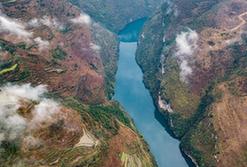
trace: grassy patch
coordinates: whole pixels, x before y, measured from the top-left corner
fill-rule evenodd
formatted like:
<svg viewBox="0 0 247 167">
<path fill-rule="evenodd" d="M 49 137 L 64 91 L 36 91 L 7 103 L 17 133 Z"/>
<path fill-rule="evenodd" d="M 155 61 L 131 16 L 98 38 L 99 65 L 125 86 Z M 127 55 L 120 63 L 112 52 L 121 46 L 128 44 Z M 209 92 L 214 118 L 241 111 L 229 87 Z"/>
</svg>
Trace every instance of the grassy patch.
<svg viewBox="0 0 247 167">
<path fill-rule="evenodd" d="M 180 70 L 175 58 L 171 57 L 169 57 L 166 62 L 165 70 L 165 74 L 162 78 L 161 85 L 161 94 L 163 98 L 167 99 L 167 101 L 171 103 L 172 106 L 175 111 L 180 113 L 182 117 L 187 118 L 191 116 L 196 110 L 198 106 L 199 102 L 199 97 L 195 95 L 194 95 L 190 92 L 189 88 L 185 82 L 181 81 L 180 76 Z"/>
<path fill-rule="evenodd" d="M 8 51 L 9 53 L 14 54 L 15 50 L 16 52 L 16 47 L 15 46 L 8 43 L 2 40 L 0 40 L 0 50 Z"/>
<path fill-rule="evenodd" d="M 5 74 L 13 71 L 17 69 L 18 65 L 19 64 L 13 64 L 15 65 L 10 66 L 12 67 L 6 68 L 0 71 L 0 75 L 4 75 Z"/>
<path fill-rule="evenodd" d="M 62 50 L 62 47 L 61 49 L 58 45 L 57 48 L 52 51 L 52 57 L 55 59 L 60 60 L 64 60 L 66 58 L 67 54 L 66 52 Z"/>
<path fill-rule="evenodd" d="M 20 150 L 19 144 L 15 142 L 3 141 L 2 142 L 0 146 L 0 162 L 3 161 L 5 162 L 9 160 L 14 159 L 18 154 Z"/>
<path fill-rule="evenodd" d="M 126 114 L 120 107 L 117 103 L 113 103 L 110 105 L 84 105 L 72 98 L 69 98 L 65 100 L 65 105 L 80 112 L 82 116 L 86 113 L 85 112 L 89 114 L 92 119 L 100 124 L 105 129 L 113 134 L 117 134 L 119 126 L 118 122 L 116 121 L 118 120 L 125 124 L 127 126 L 131 128 L 132 126 L 130 118 L 126 115 Z"/>
<path fill-rule="evenodd" d="M 216 143 L 215 132 L 212 124 L 209 119 L 206 119 L 201 122 L 194 128 L 188 133 L 184 137 L 181 142 L 181 147 L 194 158 L 195 158 L 200 167 L 215 167 L 216 163 L 214 156 L 217 152 L 216 147 Z"/>
</svg>

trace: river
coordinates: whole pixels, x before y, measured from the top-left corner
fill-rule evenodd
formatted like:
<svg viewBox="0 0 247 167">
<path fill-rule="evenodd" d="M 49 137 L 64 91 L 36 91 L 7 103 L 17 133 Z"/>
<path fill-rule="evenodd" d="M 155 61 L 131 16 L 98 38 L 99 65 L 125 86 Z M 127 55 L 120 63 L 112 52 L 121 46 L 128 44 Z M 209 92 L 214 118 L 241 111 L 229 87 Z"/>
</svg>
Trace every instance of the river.
<svg viewBox="0 0 247 167">
<path fill-rule="evenodd" d="M 151 96 L 148 91 L 145 87 L 143 83 L 143 74 L 141 70 L 137 64 L 135 60 L 135 54 L 137 46 L 137 39 L 138 33 L 146 20 L 144 19 L 136 21 L 130 24 L 123 30 L 119 33 L 120 45 L 120 55 L 118 65 L 118 69 L 116 77 L 116 83 L 115 94 L 114 98 L 122 104 L 125 109 L 133 119 L 137 128 L 140 133 L 144 138 L 149 145 L 151 151 L 159 167 L 189 167 L 185 160 L 179 148 L 179 141 L 173 138 L 168 134 L 163 126 L 158 121 L 155 116 L 155 107 L 152 100 Z"/>
</svg>

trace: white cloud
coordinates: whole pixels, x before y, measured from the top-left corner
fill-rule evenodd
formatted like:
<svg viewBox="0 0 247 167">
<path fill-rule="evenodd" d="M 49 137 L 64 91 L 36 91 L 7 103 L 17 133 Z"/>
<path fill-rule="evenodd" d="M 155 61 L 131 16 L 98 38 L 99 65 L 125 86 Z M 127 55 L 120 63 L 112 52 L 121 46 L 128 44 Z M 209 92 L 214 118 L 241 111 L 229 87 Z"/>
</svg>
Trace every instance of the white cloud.
<svg viewBox="0 0 247 167">
<path fill-rule="evenodd" d="M 52 21 L 48 16 L 44 16 L 38 21 L 40 22 L 44 25 L 49 26 L 47 27 L 52 27 L 54 25 L 55 21 L 55 20 L 52 19 Z"/>
<path fill-rule="evenodd" d="M 182 81 L 187 81 L 187 76 L 188 76 L 192 74 L 192 69 L 189 65 L 187 60 L 182 60 L 181 65 L 180 63 L 180 68 L 181 72 L 180 70 L 180 76 Z"/>
<path fill-rule="evenodd" d="M 27 24 L 31 27 L 36 28 L 42 25 L 44 25 L 50 28 L 55 28 L 60 30 L 64 29 L 64 25 L 63 24 L 59 22 L 57 18 L 51 18 L 45 15 L 46 16 L 44 16 L 41 18 L 34 18 L 30 20 L 29 20 Z"/>
<path fill-rule="evenodd" d="M 43 49 L 48 49 L 49 47 L 49 41 L 45 40 L 42 40 L 41 37 L 38 37 L 33 40 L 38 44 L 38 46 L 40 51 L 45 50 Z"/>
<path fill-rule="evenodd" d="M 29 24 L 27 25 L 33 28 L 39 27 L 40 25 L 40 23 L 38 19 L 36 18 L 32 18 L 34 19 L 29 20 L 27 24 Z"/>
<path fill-rule="evenodd" d="M 5 87 L 1 90 L 0 95 L 0 126 L 1 132 L 0 143 L 4 140 L 8 140 L 8 141 L 17 139 L 23 132 L 26 126 L 26 122 L 24 118 L 19 115 L 18 115 L 17 111 L 20 107 L 19 100 L 23 98 L 21 96 L 17 96 L 21 92 L 16 93 L 16 94 L 8 90 L 11 90 L 11 87 L 7 88 L 8 87 Z M 21 91 L 24 92 L 26 91 Z"/>
<path fill-rule="evenodd" d="M 177 53 L 175 54 L 180 55 L 184 54 L 187 55 L 192 55 L 194 50 L 195 50 L 197 46 L 198 34 L 194 31 L 190 29 L 189 30 L 188 32 L 181 32 L 178 36 L 177 34 L 176 41 Z"/>
<path fill-rule="evenodd" d="M 90 48 L 95 51 L 97 52 L 100 51 L 101 47 L 100 46 L 93 43 L 90 43 Z"/>
<path fill-rule="evenodd" d="M 29 84 L 25 84 L 20 86 L 18 85 L 8 85 L 0 88 L 0 127 L 1 131 L 0 136 L 0 144 L 3 140 L 12 141 L 20 138 L 28 127 L 32 129 L 40 127 L 42 122 L 44 123 L 56 120 L 55 114 L 60 111 L 59 104 L 52 100 L 44 98 L 43 94 L 47 92 L 46 87 L 47 86 L 41 85 L 33 87 Z M 24 107 L 28 107 L 31 102 L 34 108 L 30 111 L 32 114 L 32 118 L 27 119 L 20 113 L 20 109 Z"/>
<path fill-rule="evenodd" d="M 185 32 L 181 32 L 181 33 L 177 35 L 176 40 L 176 51 L 175 56 L 177 57 L 180 67 L 180 79 L 184 82 L 188 82 L 187 77 L 192 74 L 193 71 L 190 65 L 191 61 L 192 63 L 193 55 L 194 52 L 197 48 L 197 42 L 199 38 L 197 33 L 194 31 L 190 29 L 187 29 L 189 30 Z"/>
<path fill-rule="evenodd" d="M 32 33 L 27 31 L 25 28 L 25 25 L 21 22 L 17 20 L 13 19 L 3 15 L 0 15 L 0 32 L 8 33 L 18 36 L 19 38 L 23 38 L 28 39 L 31 37 L 32 37 Z"/>
<path fill-rule="evenodd" d="M 10 133 L 6 134 L 8 135 L 8 139 L 10 140 L 14 140 L 20 136 L 22 132 L 25 128 L 26 124 L 26 120 L 22 117 L 17 114 L 12 115 L 8 115 L 8 113 L 5 118 L 5 123 L 6 127 L 5 125 L 6 130 Z"/>
<path fill-rule="evenodd" d="M 56 28 L 60 30 L 64 28 L 64 26 L 60 23 L 59 22 L 57 19 L 58 18 L 51 18 L 47 16 L 43 16 L 39 21 L 40 23 L 47 26 L 51 28 Z"/>
<path fill-rule="evenodd" d="M 86 25 L 90 25 L 91 23 L 91 19 L 89 15 L 85 14 L 79 14 L 81 15 L 75 18 L 71 19 L 71 22 L 75 24 L 79 24 L 84 25 L 85 24 Z"/>
<path fill-rule="evenodd" d="M 33 118 L 30 123 L 31 123 L 32 128 L 36 128 L 40 126 L 41 126 L 42 123 L 47 122 L 53 121 L 52 120 L 54 115 L 59 112 L 60 108 L 58 103 L 57 103 L 52 100 L 47 99 L 43 99 L 39 104 L 35 106 L 35 108 L 33 112 Z"/>
<path fill-rule="evenodd" d="M 12 99 L 17 99 L 15 100 L 23 99 L 23 98 L 35 101 L 41 100 L 40 99 L 43 94 L 47 92 L 46 86 L 42 85 L 36 86 L 37 87 L 32 87 L 31 84 L 25 84 L 21 86 L 17 85 L 13 85 L 9 84 L 8 85 L 1 88 L 2 91 L 0 92 L 2 95 L 3 93 L 5 97 L 12 97 Z M 6 99 L 3 98 L 2 100 L 0 97 L 0 101 L 5 102 L 9 99 L 4 100 Z"/>
<path fill-rule="evenodd" d="M 23 143 L 24 149 L 33 149 L 38 148 L 42 145 L 42 141 L 38 138 L 32 137 L 34 136 L 28 135 L 30 136 L 26 136 L 23 140 Z"/>
</svg>

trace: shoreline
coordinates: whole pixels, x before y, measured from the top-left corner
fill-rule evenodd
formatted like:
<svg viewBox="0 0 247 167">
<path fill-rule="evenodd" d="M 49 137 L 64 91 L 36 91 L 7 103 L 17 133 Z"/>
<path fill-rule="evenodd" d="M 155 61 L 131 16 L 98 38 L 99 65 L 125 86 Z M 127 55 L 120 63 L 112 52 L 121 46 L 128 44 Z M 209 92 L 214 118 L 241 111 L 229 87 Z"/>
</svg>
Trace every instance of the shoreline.
<svg viewBox="0 0 247 167">
<path fill-rule="evenodd" d="M 169 117 L 169 113 L 167 111 L 161 112 L 156 99 L 155 92 L 151 92 L 151 91 L 147 86 L 145 83 L 144 78 L 143 81 L 142 81 L 145 87 L 148 91 L 149 92 L 156 110 L 155 111 L 155 117 L 160 124 L 164 127 L 164 131 L 165 129 L 169 135 L 180 142 L 179 147 L 180 150 L 189 167 L 199 167 L 195 159 L 190 155 L 185 152 L 181 146 L 181 139 L 175 136 L 173 132 L 169 126 L 169 121 L 170 121 Z M 135 58 L 136 62 L 140 69 L 141 69 L 142 73 L 144 73 L 144 71 L 142 67 L 138 62 L 136 58 L 135 56 Z M 137 44 L 138 46 L 138 41 Z"/>
</svg>

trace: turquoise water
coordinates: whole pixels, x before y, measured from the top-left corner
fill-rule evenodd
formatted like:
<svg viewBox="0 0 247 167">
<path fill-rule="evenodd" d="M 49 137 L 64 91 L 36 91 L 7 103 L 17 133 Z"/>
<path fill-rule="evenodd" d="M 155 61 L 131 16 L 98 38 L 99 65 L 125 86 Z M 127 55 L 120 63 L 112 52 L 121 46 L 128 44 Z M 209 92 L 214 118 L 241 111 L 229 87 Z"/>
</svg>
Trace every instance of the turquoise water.
<svg viewBox="0 0 247 167">
<path fill-rule="evenodd" d="M 126 29 L 122 31 L 119 37 L 121 41 L 120 44 L 120 56 L 118 64 L 118 69 L 116 77 L 116 83 L 115 94 L 114 99 L 118 100 L 122 104 L 125 109 L 130 115 L 134 121 L 136 126 L 140 133 L 148 143 L 151 151 L 154 156 L 157 163 L 159 167 L 188 167 L 188 166 L 179 148 L 179 141 L 173 138 L 167 133 L 165 129 L 158 121 L 155 117 L 155 107 L 153 103 L 152 99 L 148 91 L 144 86 L 143 81 L 143 75 L 141 70 L 137 64 L 135 60 L 135 54 L 137 46 L 137 42 L 135 42 L 137 37 L 136 33 L 138 33 L 143 23 L 138 22 L 129 25 Z"/>
</svg>

